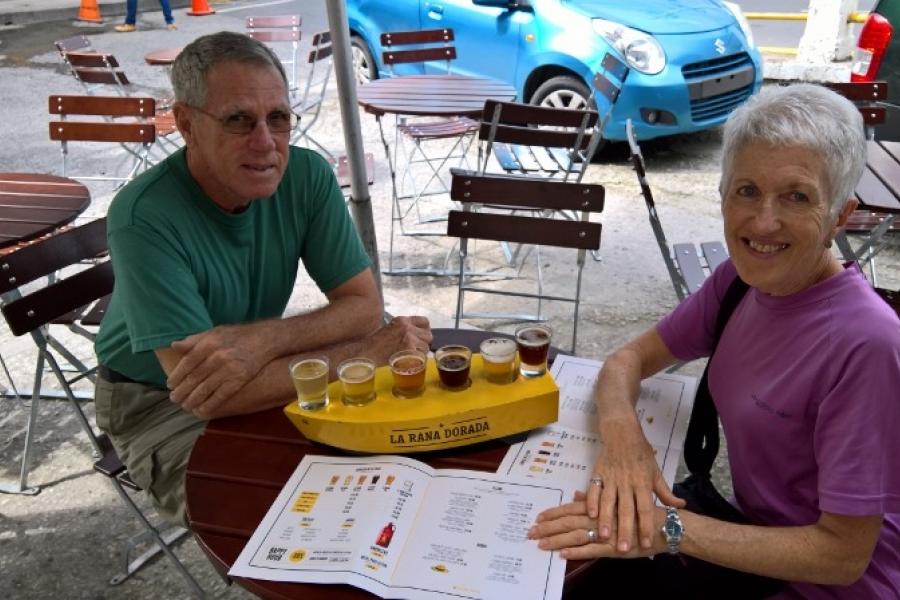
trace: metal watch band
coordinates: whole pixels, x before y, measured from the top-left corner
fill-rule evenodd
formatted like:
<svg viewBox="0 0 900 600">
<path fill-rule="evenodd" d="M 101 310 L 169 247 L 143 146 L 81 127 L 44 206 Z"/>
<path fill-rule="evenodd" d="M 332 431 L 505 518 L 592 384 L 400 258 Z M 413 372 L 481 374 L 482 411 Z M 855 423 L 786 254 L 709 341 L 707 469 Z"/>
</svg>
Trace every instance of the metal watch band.
<svg viewBox="0 0 900 600">
<path fill-rule="evenodd" d="M 683 524 L 676 508 L 672 507 L 666 507 L 666 514 L 665 521 L 662 527 L 662 531 L 667 543 L 667 550 L 669 554 L 678 554 L 680 550 L 680 545 L 683 539 L 685 531 Z"/>
</svg>

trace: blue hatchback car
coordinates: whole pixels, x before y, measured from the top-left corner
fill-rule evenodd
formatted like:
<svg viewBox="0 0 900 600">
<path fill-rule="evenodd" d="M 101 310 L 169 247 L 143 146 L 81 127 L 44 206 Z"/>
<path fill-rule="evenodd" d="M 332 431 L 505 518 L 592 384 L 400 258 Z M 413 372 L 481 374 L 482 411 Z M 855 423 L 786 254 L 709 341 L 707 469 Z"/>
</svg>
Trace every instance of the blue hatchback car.
<svg viewBox="0 0 900 600">
<path fill-rule="evenodd" d="M 736 4 L 715 0 L 347 0 L 355 69 L 361 81 L 390 74 L 381 61 L 380 34 L 386 32 L 450 27 L 454 30 L 457 58 L 452 64 L 452 72 L 500 79 L 514 86 L 521 101 L 552 106 L 584 107 L 590 96 L 590 85 L 606 53 L 613 52 L 631 68 L 603 134 L 610 140 L 625 140 L 625 121 L 631 118 L 640 139 L 697 131 L 721 124 L 735 108 L 760 88 L 762 80 L 761 60 L 748 25 Z M 394 73 L 403 74 L 444 69 L 446 65 L 401 65 Z"/>
</svg>

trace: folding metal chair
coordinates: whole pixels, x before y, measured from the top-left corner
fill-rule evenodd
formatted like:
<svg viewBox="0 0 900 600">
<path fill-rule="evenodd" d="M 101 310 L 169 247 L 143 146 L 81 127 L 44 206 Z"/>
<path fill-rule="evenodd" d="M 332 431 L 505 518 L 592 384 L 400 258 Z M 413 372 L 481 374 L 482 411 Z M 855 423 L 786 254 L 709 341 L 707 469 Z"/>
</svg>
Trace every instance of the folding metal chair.
<svg viewBox="0 0 900 600">
<path fill-rule="evenodd" d="M 62 175 L 84 180 L 118 181 L 123 184 L 148 167 L 150 149 L 156 139 L 156 127 L 152 121 L 155 111 L 155 99 L 147 97 L 90 96 L 51 95 L 47 103 L 50 115 L 58 115 L 60 120 L 51 120 L 49 124 L 49 135 L 51 140 L 60 142 L 62 162 Z M 110 168 L 111 174 L 69 174 L 68 159 L 71 142 L 117 143 L 125 152 L 124 160 L 127 171 L 125 175 L 119 175 L 120 168 Z M 80 120 L 68 120 L 69 116 L 78 116 Z M 96 120 L 84 120 L 93 116 Z M 122 118 L 129 118 L 125 123 Z"/>
<path fill-rule="evenodd" d="M 328 31 L 313 34 L 312 47 L 308 55 L 307 62 L 309 66 L 303 85 L 303 90 L 298 99 L 293 105 L 293 111 L 302 117 L 300 123 L 291 136 L 290 144 L 299 145 L 304 139 L 310 147 L 315 147 L 333 163 L 337 160 L 334 155 L 310 135 L 310 131 L 319 118 L 332 71 L 332 54 L 331 37 Z"/>
<path fill-rule="evenodd" d="M 678 243 L 673 246 L 671 252 L 657 212 L 655 202 L 647 179 L 644 160 L 637 142 L 631 119 L 626 122 L 626 133 L 630 147 L 632 164 L 638 180 L 648 213 L 651 226 L 677 297 L 681 300 L 701 287 L 707 277 L 728 257 L 726 249 L 720 241 L 704 242 L 699 245 L 699 251 L 695 243 Z"/>
<path fill-rule="evenodd" d="M 167 555 L 195 595 L 204 596 L 203 590 L 173 553 L 168 543 L 187 533 L 182 527 L 164 535 L 150 522 L 123 487 L 139 489 L 131 479 L 107 436 L 96 434 L 74 394 L 71 385 L 88 374 L 83 372 L 73 379 L 66 378 L 61 367 L 61 360 L 69 360 L 48 334 L 48 325 L 75 312 L 83 323 L 98 323 L 105 307 L 104 300 L 113 290 L 112 263 L 103 254 L 107 249 L 105 219 L 100 219 L 82 226 L 65 231 L 8 255 L 2 266 L 3 278 L 17 286 L 16 298 L 3 305 L 2 313 L 14 336 L 30 334 L 37 348 L 39 359 L 23 455 L 21 487 L 27 488 L 27 469 L 36 416 L 44 361 L 48 364 L 58 384 L 62 388 L 98 459 L 94 463 L 94 468 L 108 477 L 122 500 L 146 529 L 142 536 L 154 541 L 158 547 L 125 565 L 125 571 L 112 579 L 111 584 L 119 583 L 132 574 L 152 556 L 161 551 Z M 20 287 L 56 273 L 47 286 L 34 289 Z M 128 540 L 126 547 L 130 549 L 135 540 Z M 130 550 L 125 550 L 126 562 Z M 87 370 L 92 375 L 95 367 Z"/>
<path fill-rule="evenodd" d="M 835 241 L 845 260 L 856 260 L 862 268 L 868 263 L 870 276 L 873 286 L 878 286 L 875 258 L 887 246 L 900 244 L 894 236 L 900 228 L 900 222 L 893 213 L 872 211 L 866 207 L 860 207 L 851 215 L 845 228 L 838 232 Z M 885 81 L 873 82 L 854 82 L 828 83 L 824 85 L 854 102 L 862 115 L 867 139 L 874 140 L 876 126 L 886 122 L 886 104 L 888 97 L 888 87 Z M 853 248 L 847 235 L 850 232 L 864 237 L 857 248 Z M 876 186 L 880 185 L 866 173 L 860 185 L 867 185 L 867 180 Z M 878 147 L 870 145 L 870 160 L 880 158 L 871 156 L 872 152 L 880 151 Z"/>
<path fill-rule="evenodd" d="M 245 22 L 247 35 L 266 44 L 271 48 L 273 44 L 285 44 L 289 46 L 287 59 L 283 51 L 279 56 L 288 76 L 289 92 L 293 98 L 298 91 L 297 66 L 297 57 L 301 35 L 300 27 L 302 23 L 301 17 L 297 15 L 274 15 L 272 16 L 247 16 Z"/>
<path fill-rule="evenodd" d="M 393 269 L 393 239 L 395 222 L 403 235 L 426 236 L 444 235 L 442 231 L 407 228 L 404 221 L 414 209 L 416 217 L 416 226 L 445 220 L 444 211 L 423 216 L 419 203 L 425 196 L 444 195 L 449 189 L 444 171 L 447 166 L 468 166 L 468 152 L 478 128 L 478 122 L 466 116 L 443 118 L 423 118 L 407 115 L 396 115 L 392 168 L 393 194 L 391 237 L 388 274 L 422 272 L 422 269 Z M 450 74 L 452 62 L 457 56 L 452 28 L 415 31 L 385 32 L 380 39 L 383 48 L 382 61 L 393 75 L 415 75 L 430 70 Z M 383 141 L 387 145 L 380 117 L 376 115 Z M 409 201 L 406 206 L 401 206 L 401 201 Z M 425 167 L 422 174 L 418 171 L 420 166 Z M 398 187 L 396 171 L 400 171 Z"/>
<path fill-rule="evenodd" d="M 87 50 L 60 50 L 61 56 L 75 79 L 79 81 L 88 95 L 95 95 L 102 91 L 111 91 L 117 95 L 125 97 L 134 97 L 132 83 L 120 66 L 119 62 L 112 53 Z M 172 108 L 173 98 L 155 98 L 155 113 L 150 117 L 155 126 L 157 137 L 156 143 L 161 153 L 157 156 L 150 155 L 151 163 L 168 155 L 182 146 L 183 142 L 177 129 Z M 76 41 L 67 42 L 69 46 L 78 44 L 77 37 L 67 39 Z M 58 48 L 68 40 L 56 42 Z"/>
<path fill-rule="evenodd" d="M 482 313 L 464 313 L 464 298 L 466 293 L 474 292 L 504 296 L 537 299 L 539 314 L 543 300 L 573 303 L 574 310 L 571 352 L 576 349 L 582 275 L 587 250 L 600 249 L 601 224 L 589 222 L 589 215 L 602 212 L 604 203 L 604 189 L 602 185 L 566 182 L 559 180 L 478 173 L 454 169 L 452 173 L 451 197 L 464 206 L 462 211 L 453 210 L 449 214 L 447 234 L 459 239 L 458 295 L 455 320 L 457 328 L 462 318 L 482 318 Z M 478 239 L 577 249 L 575 264 L 575 291 L 573 295 L 557 295 L 545 294 L 541 286 L 536 294 L 472 285 L 466 266 L 469 239 Z M 474 211 L 474 205 L 487 205 L 531 208 L 531 216 Z M 548 210 L 550 215 L 559 210 L 575 211 L 581 216 L 578 220 L 557 219 L 544 216 Z"/>
</svg>

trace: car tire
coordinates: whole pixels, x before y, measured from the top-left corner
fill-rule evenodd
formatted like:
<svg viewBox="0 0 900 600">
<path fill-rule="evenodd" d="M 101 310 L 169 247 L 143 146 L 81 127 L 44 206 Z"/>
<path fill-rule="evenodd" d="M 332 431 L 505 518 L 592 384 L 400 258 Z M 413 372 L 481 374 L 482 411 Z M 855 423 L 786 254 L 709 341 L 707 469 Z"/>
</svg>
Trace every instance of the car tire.
<svg viewBox="0 0 900 600">
<path fill-rule="evenodd" d="M 537 88 L 530 100 L 531 104 L 559 108 L 584 109 L 588 108 L 588 101 L 590 93 L 587 87 L 581 80 L 571 76 L 556 76 L 546 81 Z"/>
<path fill-rule="evenodd" d="M 370 81 L 378 78 L 377 67 L 371 52 L 366 43 L 360 36 L 351 36 L 351 53 L 354 73 L 358 84 L 364 84 Z"/>
</svg>

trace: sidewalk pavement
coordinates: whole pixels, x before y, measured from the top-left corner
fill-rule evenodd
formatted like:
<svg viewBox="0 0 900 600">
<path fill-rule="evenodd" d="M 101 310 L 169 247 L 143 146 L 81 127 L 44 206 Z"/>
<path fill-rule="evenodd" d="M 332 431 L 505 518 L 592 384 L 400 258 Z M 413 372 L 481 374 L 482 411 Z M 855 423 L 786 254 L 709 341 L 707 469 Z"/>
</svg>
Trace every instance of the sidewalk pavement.
<svg viewBox="0 0 900 600">
<path fill-rule="evenodd" d="M 0 26 L 18 26 L 40 22 L 71 20 L 76 20 L 80 7 L 80 0 L 0 0 Z M 112 17 L 119 17 L 124 15 L 126 11 L 126 2 L 122 0 L 97 0 L 101 18 L 106 22 Z M 169 0 L 172 10 L 191 6 L 191 0 Z M 151 3 L 146 1 L 139 5 L 139 10 L 159 10 L 159 5 L 155 1 Z M 210 7 L 216 3 L 222 4 L 222 0 L 209 0 Z"/>
</svg>

